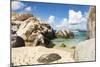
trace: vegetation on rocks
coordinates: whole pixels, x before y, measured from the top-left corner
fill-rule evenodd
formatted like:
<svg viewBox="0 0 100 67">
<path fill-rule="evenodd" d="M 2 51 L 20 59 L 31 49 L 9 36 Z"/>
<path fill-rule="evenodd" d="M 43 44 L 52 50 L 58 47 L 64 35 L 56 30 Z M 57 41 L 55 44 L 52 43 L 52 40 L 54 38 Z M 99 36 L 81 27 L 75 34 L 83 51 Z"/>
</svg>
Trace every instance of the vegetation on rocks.
<svg viewBox="0 0 100 67">
<path fill-rule="evenodd" d="M 61 47 L 65 47 L 67 46 L 63 43 L 59 46 Z"/>
</svg>

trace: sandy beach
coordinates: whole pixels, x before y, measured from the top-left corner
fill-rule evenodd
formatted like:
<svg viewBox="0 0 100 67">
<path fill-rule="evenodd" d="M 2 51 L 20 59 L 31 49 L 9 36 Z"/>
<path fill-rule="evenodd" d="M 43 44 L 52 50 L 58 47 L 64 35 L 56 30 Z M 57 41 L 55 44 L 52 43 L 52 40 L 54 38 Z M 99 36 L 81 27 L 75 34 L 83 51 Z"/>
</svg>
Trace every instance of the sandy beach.
<svg viewBox="0 0 100 67">
<path fill-rule="evenodd" d="M 14 65 L 28 65 L 37 64 L 41 64 L 43 63 L 39 63 L 37 60 L 41 55 L 46 54 L 55 53 L 59 54 L 62 58 L 59 60 L 52 62 L 53 63 L 57 63 L 70 62 L 74 62 L 74 60 L 72 56 L 72 52 L 68 51 L 65 51 L 65 48 L 63 51 L 61 48 L 61 50 L 54 48 L 55 49 L 51 48 L 47 48 L 40 46 L 36 47 L 24 47 L 16 48 L 12 48 L 12 63 L 14 63 Z"/>
<path fill-rule="evenodd" d="M 70 47 L 66 46 L 68 47 L 63 47 L 57 46 L 57 45 L 52 48 L 47 48 L 42 46 L 32 47 L 24 47 L 12 48 L 12 64 L 13 62 L 14 66 L 19 65 L 27 65 L 42 64 L 46 64 L 44 63 L 40 63 L 36 60 L 41 56 L 47 54 L 55 53 L 59 55 L 60 57 L 61 55 L 61 59 L 59 60 L 57 60 L 53 62 L 48 63 L 48 64 L 55 63 L 59 63 L 70 62 L 85 61 L 90 61 L 88 60 L 94 61 L 95 59 L 95 39 L 89 39 L 91 40 L 87 40 L 80 43 L 74 48 L 73 48 L 69 46 Z"/>
</svg>

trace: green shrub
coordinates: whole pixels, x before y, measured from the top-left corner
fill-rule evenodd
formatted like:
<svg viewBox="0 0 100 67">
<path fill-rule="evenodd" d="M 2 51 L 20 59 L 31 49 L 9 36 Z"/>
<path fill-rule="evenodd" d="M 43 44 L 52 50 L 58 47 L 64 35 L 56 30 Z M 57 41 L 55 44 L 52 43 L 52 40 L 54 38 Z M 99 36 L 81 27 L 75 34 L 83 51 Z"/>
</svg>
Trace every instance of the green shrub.
<svg viewBox="0 0 100 67">
<path fill-rule="evenodd" d="M 60 47 L 66 47 L 66 46 L 63 42 Z"/>
<path fill-rule="evenodd" d="M 47 48 L 52 48 L 57 44 L 52 43 L 54 44 L 52 44 Z"/>
<path fill-rule="evenodd" d="M 57 44 L 52 44 L 52 48 L 53 47 Z"/>
</svg>

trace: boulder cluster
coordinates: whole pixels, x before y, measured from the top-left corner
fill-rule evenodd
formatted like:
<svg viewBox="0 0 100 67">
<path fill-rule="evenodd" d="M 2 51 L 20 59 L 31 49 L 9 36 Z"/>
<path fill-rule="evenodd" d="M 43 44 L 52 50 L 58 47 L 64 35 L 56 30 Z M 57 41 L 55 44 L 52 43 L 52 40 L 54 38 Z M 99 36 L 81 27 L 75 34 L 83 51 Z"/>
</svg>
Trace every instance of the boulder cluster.
<svg viewBox="0 0 100 67">
<path fill-rule="evenodd" d="M 57 31 L 56 34 L 57 37 L 70 38 L 74 38 L 74 36 L 73 32 L 72 32 L 68 30 L 60 30 L 62 31 Z"/>
<path fill-rule="evenodd" d="M 26 46 L 36 46 L 40 45 L 48 47 L 50 43 L 50 39 L 54 38 L 55 36 L 54 31 L 49 24 L 39 21 L 38 19 L 30 14 L 12 14 L 12 18 L 11 21 L 12 19 L 11 26 L 11 34 L 12 38 L 11 36 L 12 40 L 11 43 L 12 47 L 23 46 L 23 45 Z"/>
<path fill-rule="evenodd" d="M 41 46 L 49 47 L 53 46 L 51 44 L 51 39 L 53 39 L 57 37 L 58 37 L 73 38 L 74 36 L 74 34 L 68 30 L 62 30 L 57 32 L 56 33 L 53 29 L 48 23 L 41 21 L 31 14 L 25 13 L 24 14 L 12 13 L 11 24 L 11 39 L 12 37 L 11 42 L 12 47 L 16 47 L 27 46 L 38 46 L 42 45 Z"/>
<path fill-rule="evenodd" d="M 51 39 L 53 39 L 59 36 L 67 38 L 72 38 L 73 36 L 74 35 L 70 32 L 65 30 L 63 31 L 55 32 L 53 28 L 47 23 L 44 22 L 37 19 L 37 17 L 36 17 L 31 14 L 26 14 L 28 13 L 20 14 L 14 13 L 12 14 L 11 23 L 11 39 L 12 55 L 12 64 L 13 66 L 20 65 L 24 65 L 41 64 L 57 63 L 70 62 L 68 61 L 73 62 L 74 62 L 73 57 L 72 59 L 71 54 L 70 52 L 54 49 L 49 48 L 52 47 L 53 47 L 53 45 Z M 33 46 L 31 47 L 25 47 L 27 46 Z M 19 47 L 21 48 L 16 48 Z M 35 47 L 36 46 L 38 47 Z"/>
</svg>

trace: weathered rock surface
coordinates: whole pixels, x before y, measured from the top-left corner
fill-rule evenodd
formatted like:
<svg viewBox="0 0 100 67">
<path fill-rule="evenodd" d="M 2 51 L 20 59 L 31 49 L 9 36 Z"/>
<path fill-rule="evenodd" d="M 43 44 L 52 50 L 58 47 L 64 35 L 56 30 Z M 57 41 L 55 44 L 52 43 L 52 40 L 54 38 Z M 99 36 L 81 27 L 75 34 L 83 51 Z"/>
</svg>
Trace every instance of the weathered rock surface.
<svg viewBox="0 0 100 67">
<path fill-rule="evenodd" d="M 11 35 L 13 35 L 17 34 L 15 35 L 23 39 L 25 43 L 25 46 L 39 46 L 37 45 L 45 46 L 46 46 L 46 47 L 51 45 L 48 45 L 52 42 L 49 40 L 55 37 L 55 34 L 53 30 L 50 25 L 39 20 L 35 17 L 30 14 L 21 14 L 13 13 L 12 16 L 12 20 L 11 25 L 12 23 L 11 30 Z"/>
<path fill-rule="evenodd" d="M 73 32 L 72 32 L 68 30 L 60 30 L 62 31 L 57 31 L 56 34 L 57 37 L 61 37 L 68 38 L 73 38 L 74 36 Z"/>
<path fill-rule="evenodd" d="M 95 61 L 96 60 L 95 57 L 96 56 L 95 53 L 95 38 L 92 39 L 88 40 L 87 40 L 83 42 L 78 45 L 75 51 L 75 57 L 76 61 Z"/>
<path fill-rule="evenodd" d="M 34 16 L 33 15 L 28 13 L 20 14 L 16 13 L 12 13 L 12 17 L 11 20 L 14 21 L 23 21 L 29 18 L 30 17 Z"/>
<path fill-rule="evenodd" d="M 55 53 L 50 53 L 52 54 L 45 54 L 39 57 L 37 60 L 39 63 L 45 63 L 46 64 L 51 62 L 56 61 L 60 59 L 61 59 L 61 55 L 60 57 L 59 55 Z"/>
<path fill-rule="evenodd" d="M 11 47 L 20 47 L 25 46 L 25 42 L 24 41 L 21 37 L 14 35 L 12 35 L 11 39 L 12 37 L 11 42 Z"/>
<path fill-rule="evenodd" d="M 72 57 L 72 53 L 71 53 L 67 51 L 60 50 L 56 49 L 48 48 L 40 46 L 36 46 L 38 47 L 26 47 L 12 48 L 12 56 L 11 54 L 12 58 L 11 62 L 12 62 L 14 66 L 17 65 L 29 65 L 40 64 L 44 64 L 46 63 L 42 63 L 37 61 L 40 57 L 44 55 L 49 55 L 45 57 L 49 57 L 50 58 L 46 59 L 47 60 L 43 62 L 45 62 L 49 59 L 50 59 L 48 63 L 48 64 L 55 63 L 71 62 L 74 62 L 74 59 Z M 54 58 L 56 59 L 53 59 Z"/>
<path fill-rule="evenodd" d="M 53 30 L 50 26 L 49 24 L 44 23 L 40 23 L 39 20 L 36 19 L 36 17 L 31 17 L 25 21 L 23 22 L 25 23 L 22 23 L 17 32 L 17 35 L 23 38 L 26 42 L 26 43 L 29 42 L 31 43 L 29 45 L 27 44 L 26 46 L 32 46 L 34 43 L 34 46 L 41 45 L 41 44 L 45 46 L 45 45 L 49 45 L 49 41 L 50 43 L 49 39 L 52 37 L 53 39 L 54 35 Z"/>
<path fill-rule="evenodd" d="M 96 7 L 95 6 L 91 6 L 89 10 L 88 17 L 88 21 L 87 25 L 88 29 L 88 38 L 91 39 L 89 38 L 94 38 L 96 34 L 95 35 L 96 31 Z"/>
</svg>

